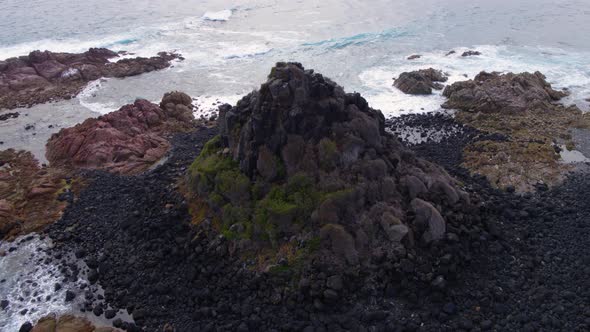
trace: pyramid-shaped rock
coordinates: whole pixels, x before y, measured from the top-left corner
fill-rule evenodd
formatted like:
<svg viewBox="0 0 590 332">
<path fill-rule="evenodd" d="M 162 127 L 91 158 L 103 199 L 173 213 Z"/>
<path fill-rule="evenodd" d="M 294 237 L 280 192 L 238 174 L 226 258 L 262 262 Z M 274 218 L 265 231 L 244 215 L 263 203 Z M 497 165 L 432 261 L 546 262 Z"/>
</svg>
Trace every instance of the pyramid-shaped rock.
<svg viewBox="0 0 590 332">
<path fill-rule="evenodd" d="M 317 264 L 341 267 L 361 266 L 386 255 L 397 263 L 418 248 L 432 248 L 441 243 L 456 241 L 461 234 L 469 232 L 474 225 L 470 219 L 475 213 L 468 196 L 442 168 L 417 157 L 384 129 L 384 116 L 380 111 L 370 108 L 366 100 L 357 93 L 345 93 L 342 87 L 312 70 L 305 70 L 300 63 L 278 63 L 260 89 L 244 97 L 234 106 L 225 105 L 220 108 L 219 122 L 220 136 L 207 144 L 191 168 L 189 177 L 193 190 L 221 215 L 221 228 L 225 235 L 241 243 L 241 248 L 281 247 L 288 243 L 300 249 Z M 446 254 L 443 249 L 434 255 Z"/>
</svg>

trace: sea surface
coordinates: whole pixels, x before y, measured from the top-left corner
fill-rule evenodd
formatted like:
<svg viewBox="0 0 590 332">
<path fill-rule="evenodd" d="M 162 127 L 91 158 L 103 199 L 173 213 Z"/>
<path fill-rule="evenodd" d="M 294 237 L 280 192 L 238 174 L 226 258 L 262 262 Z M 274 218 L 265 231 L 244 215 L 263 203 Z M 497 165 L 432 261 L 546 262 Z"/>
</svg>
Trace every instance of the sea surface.
<svg viewBox="0 0 590 332">
<path fill-rule="evenodd" d="M 289 0 L 189 1 L 119 0 L 0 0 L 0 59 L 24 55 L 35 49 L 57 51 L 82 52 L 91 47 L 105 47 L 115 50 L 125 50 L 136 56 L 151 56 L 160 51 L 177 51 L 187 59 L 165 70 L 129 78 L 100 80 L 92 83 L 75 99 L 17 110 L 22 116 L 0 123 L 0 148 L 18 148 L 30 150 L 43 162 L 45 141 L 52 133 L 86 119 L 110 112 L 138 98 L 159 101 L 166 91 L 181 90 L 196 98 L 200 114 L 209 114 L 218 102 L 234 103 L 243 95 L 258 87 L 265 79 L 274 63 L 281 61 L 296 61 L 333 79 L 347 90 L 361 92 L 373 107 L 379 109 L 387 116 L 439 110 L 442 99 L 439 92 L 429 96 L 406 96 L 392 87 L 393 78 L 405 71 L 431 67 L 442 70 L 450 75 L 449 83 L 470 78 L 480 71 L 542 71 L 556 88 L 568 88 L 571 94 L 563 103 L 576 103 L 582 110 L 589 111 L 590 85 L 590 0 L 399 0 L 395 1 L 375 0 Z M 26 320 L 34 320 L 51 308 L 52 303 L 36 304 L 28 301 L 27 305 L 40 308 L 22 315 L 14 311 L 0 313 L 0 331 L 12 331 Z M 5 284 L 16 285 L 19 273 L 7 266 L 8 255 L 0 258 L 0 280 L 5 279 Z M 463 58 L 459 55 L 466 50 L 478 50 L 481 56 Z M 0 300 L 8 296 L 14 297 L 14 290 L 0 287 Z M 406 60 L 412 54 L 423 55 L 419 60 Z M 29 124 L 35 125 L 35 130 L 23 130 Z M 63 312 L 62 302 L 56 311 Z M 455 54 L 445 55 L 455 49 Z"/>
</svg>

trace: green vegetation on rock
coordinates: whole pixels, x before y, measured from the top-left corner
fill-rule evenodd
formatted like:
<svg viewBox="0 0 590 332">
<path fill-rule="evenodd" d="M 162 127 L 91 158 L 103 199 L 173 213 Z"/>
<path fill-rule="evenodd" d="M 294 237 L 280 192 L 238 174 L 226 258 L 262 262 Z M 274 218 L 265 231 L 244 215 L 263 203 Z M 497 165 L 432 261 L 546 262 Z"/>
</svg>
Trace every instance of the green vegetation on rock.
<svg viewBox="0 0 590 332">
<path fill-rule="evenodd" d="M 299 173 L 292 176 L 285 182 L 276 181 L 272 185 L 261 180 L 253 181 L 239 170 L 238 164 L 227 154 L 223 154 L 220 136 L 216 136 L 205 144 L 200 154 L 192 164 L 189 170 L 189 181 L 192 191 L 206 200 L 213 209 L 217 210 L 221 218 L 220 227 L 220 232 L 230 239 L 245 238 L 266 241 L 273 247 L 277 246 L 279 237 L 291 234 L 295 234 L 297 230 L 303 229 L 309 221 L 311 214 L 325 195 L 315 190 L 315 180 L 304 173 Z M 279 178 L 285 178 L 284 164 L 280 158 L 275 157 L 278 170 Z"/>
</svg>

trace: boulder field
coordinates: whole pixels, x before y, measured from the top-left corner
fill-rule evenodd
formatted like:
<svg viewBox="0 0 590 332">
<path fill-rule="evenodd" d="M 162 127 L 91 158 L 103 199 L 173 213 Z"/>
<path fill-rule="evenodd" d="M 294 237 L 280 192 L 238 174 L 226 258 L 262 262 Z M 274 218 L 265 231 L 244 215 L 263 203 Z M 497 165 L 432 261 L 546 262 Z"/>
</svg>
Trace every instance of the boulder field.
<svg viewBox="0 0 590 332">
<path fill-rule="evenodd" d="M 347 93 L 332 81 L 296 63 L 279 63 L 271 72 L 267 82 L 233 106 L 221 106 L 218 127 L 177 133 L 170 139 L 170 156 L 159 167 L 131 176 L 96 170 L 83 171 L 89 185 L 46 232 L 55 241 L 49 264 L 60 264 L 68 279 L 76 280 L 82 272 L 63 262 L 62 253 L 77 252 L 86 262 L 94 281 L 104 288 L 104 294 L 87 294 L 80 310 L 102 316 L 102 308 L 127 309 L 135 322 L 113 321 L 114 326 L 129 331 L 341 331 L 578 330 L 588 330 L 587 246 L 588 179 L 575 178 L 555 188 L 522 196 L 492 188 L 483 176 L 472 174 L 461 165 L 465 147 L 480 140 L 503 141 L 507 137 L 499 133 L 488 133 L 441 115 L 403 118 L 397 126 L 368 105 L 360 95 Z M 439 128 L 453 130 L 454 134 L 408 146 L 385 128 L 419 127 L 427 134 Z"/>
<path fill-rule="evenodd" d="M 136 75 L 169 67 L 172 60 L 183 58 L 178 54 L 162 52 L 156 56 L 148 58 L 139 57 L 121 59 L 115 62 L 110 61 L 122 55 L 103 48 L 92 48 L 83 53 L 61 53 L 46 51 L 33 51 L 29 55 L 0 61 L 0 109 L 10 109 L 74 97 L 83 89 L 88 82 L 104 77 L 114 77 L 119 78 Z"/>
<path fill-rule="evenodd" d="M 132 104 L 124 106 L 117 111 L 95 118 L 88 119 L 82 123 L 70 128 L 62 129 L 48 140 L 46 156 L 52 166 L 92 169 L 104 169 L 112 172 L 124 174 L 134 174 L 145 170 L 163 157 L 168 151 L 170 145 L 165 135 L 173 132 L 188 131 L 194 128 L 193 106 L 191 97 L 181 92 L 172 92 L 166 94 L 159 105 L 143 100 L 137 100 Z"/>
</svg>

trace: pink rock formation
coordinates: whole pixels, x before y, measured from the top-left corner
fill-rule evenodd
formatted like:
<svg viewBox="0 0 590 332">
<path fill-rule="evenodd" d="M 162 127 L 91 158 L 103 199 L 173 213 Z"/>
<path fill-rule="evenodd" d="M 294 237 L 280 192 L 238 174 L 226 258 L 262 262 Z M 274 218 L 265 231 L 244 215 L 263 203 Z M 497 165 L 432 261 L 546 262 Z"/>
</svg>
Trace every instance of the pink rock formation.
<svg viewBox="0 0 590 332">
<path fill-rule="evenodd" d="M 164 156 L 170 147 L 169 141 L 162 135 L 172 132 L 189 130 L 192 126 L 192 111 L 191 98 L 186 94 L 179 92 L 165 94 L 160 107 L 145 100 L 137 100 L 132 104 L 124 106 L 119 110 L 97 118 L 89 119 L 73 127 L 65 129 L 54 135 L 48 140 L 46 156 L 52 166 L 61 165 L 92 169 L 105 169 L 109 171 L 124 174 L 133 174 L 143 171 Z"/>
</svg>

